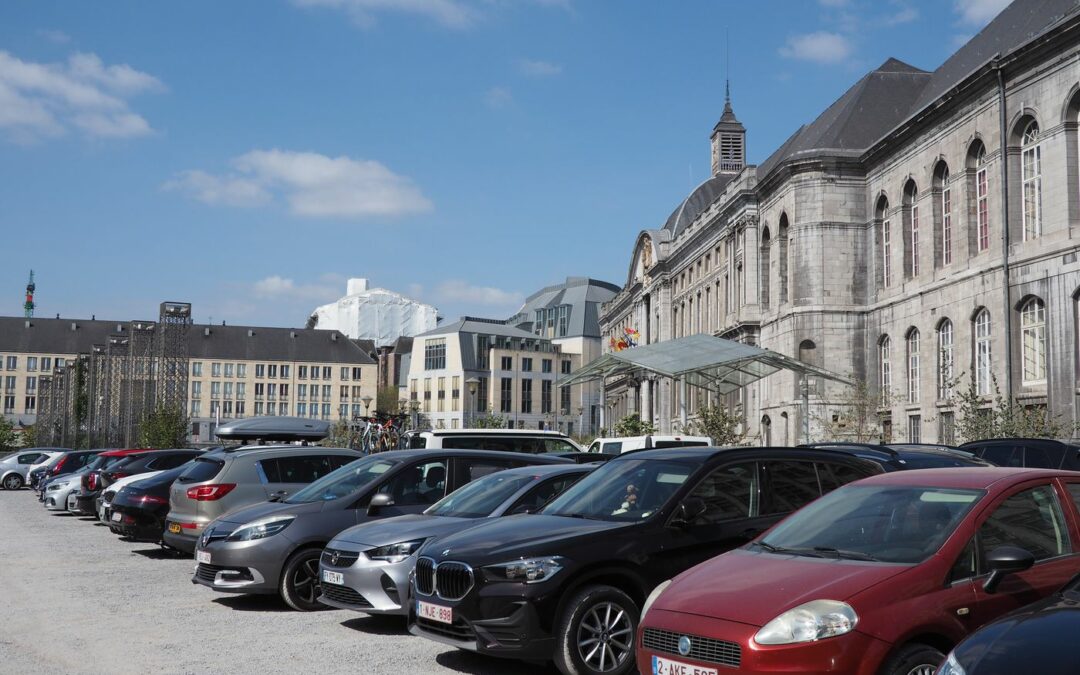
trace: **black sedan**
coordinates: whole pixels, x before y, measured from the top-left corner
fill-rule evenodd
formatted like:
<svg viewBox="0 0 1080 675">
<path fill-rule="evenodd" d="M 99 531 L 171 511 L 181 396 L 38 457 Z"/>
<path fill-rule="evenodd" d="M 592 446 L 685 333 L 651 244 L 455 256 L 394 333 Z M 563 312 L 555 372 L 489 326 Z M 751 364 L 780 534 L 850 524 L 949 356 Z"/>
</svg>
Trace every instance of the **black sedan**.
<svg viewBox="0 0 1080 675">
<path fill-rule="evenodd" d="M 179 467 L 165 471 L 123 487 L 113 498 L 110 509 L 109 524 L 110 530 L 119 535 L 141 541 L 157 542 L 161 540 L 165 524 L 165 518 L 169 511 L 169 493 L 172 484 L 186 468 L 186 464 Z"/>
<path fill-rule="evenodd" d="M 1080 659 L 1072 642 L 1080 632 L 1080 573 L 1054 595 L 1011 613 L 985 626 L 960 643 L 949 655 L 945 663 L 938 669 L 938 675 L 997 675 L 1017 673 L 1037 673 L 1041 675 L 1075 675 L 1080 669 Z"/>
</svg>

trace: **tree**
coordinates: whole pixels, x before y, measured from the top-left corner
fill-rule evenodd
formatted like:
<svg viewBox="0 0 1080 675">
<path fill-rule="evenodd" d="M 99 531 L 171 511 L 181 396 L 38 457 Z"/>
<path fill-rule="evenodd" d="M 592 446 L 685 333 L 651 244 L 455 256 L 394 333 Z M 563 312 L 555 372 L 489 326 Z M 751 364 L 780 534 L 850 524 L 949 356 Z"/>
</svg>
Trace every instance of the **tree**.
<svg viewBox="0 0 1080 675">
<path fill-rule="evenodd" d="M 15 450 L 20 447 L 19 438 L 19 434 L 15 431 L 13 423 L 6 418 L 0 416 L 0 454 L 7 453 Z"/>
<path fill-rule="evenodd" d="M 188 419 L 179 408 L 169 407 L 160 405 L 148 414 L 140 426 L 140 442 L 142 447 L 158 449 L 167 448 L 181 448 L 187 446 L 188 427 Z"/>
<path fill-rule="evenodd" d="M 342 419 L 336 422 L 330 427 L 328 436 L 322 440 L 320 444 L 325 447 L 346 448 L 352 447 L 353 437 L 353 433 L 350 425 L 347 420 Z"/>
<path fill-rule="evenodd" d="M 469 426 L 473 428 L 484 429 L 504 429 L 508 427 L 508 422 L 506 418 L 495 414 L 487 414 L 482 416 L 477 416 L 469 421 Z"/>
<path fill-rule="evenodd" d="M 22 428 L 20 432 L 20 446 L 26 448 L 33 447 L 37 447 L 37 430 L 36 425 L 30 425 Z"/>
<path fill-rule="evenodd" d="M 845 440 L 862 443 L 880 441 L 882 433 L 880 409 L 890 407 L 896 397 L 891 391 L 884 394 L 861 378 L 853 377 L 854 386 L 844 387 L 841 395 L 832 398 L 827 413 L 814 415 L 826 440 Z"/>
<path fill-rule="evenodd" d="M 642 420 L 637 413 L 633 413 L 622 418 L 616 422 L 613 428 L 616 437 L 626 437 L 639 436 L 656 433 L 656 429 L 652 423 Z"/>
<path fill-rule="evenodd" d="M 397 386 L 387 386 L 378 388 L 375 404 L 375 409 L 381 413 L 386 414 L 392 414 L 405 411 L 399 410 L 400 402 L 398 396 L 399 392 Z"/>
<path fill-rule="evenodd" d="M 689 423 L 688 427 L 698 434 L 710 437 L 714 445 L 719 446 L 739 445 L 744 441 L 746 434 L 746 426 L 745 419 L 742 415 L 730 412 L 726 407 L 713 405 L 699 408 L 695 420 Z"/>
<path fill-rule="evenodd" d="M 1012 397 L 1006 397 L 1000 390 L 996 377 L 992 377 L 993 397 L 978 394 L 974 378 L 968 378 L 968 385 L 965 389 L 954 385 L 956 408 L 955 432 L 958 443 L 983 439 L 1020 437 L 1035 438 L 1066 438 L 1072 436 L 1078 426 L 1059 415 L 1051 415 L 1044 405 L 1025 404 Z"/>
</svg>

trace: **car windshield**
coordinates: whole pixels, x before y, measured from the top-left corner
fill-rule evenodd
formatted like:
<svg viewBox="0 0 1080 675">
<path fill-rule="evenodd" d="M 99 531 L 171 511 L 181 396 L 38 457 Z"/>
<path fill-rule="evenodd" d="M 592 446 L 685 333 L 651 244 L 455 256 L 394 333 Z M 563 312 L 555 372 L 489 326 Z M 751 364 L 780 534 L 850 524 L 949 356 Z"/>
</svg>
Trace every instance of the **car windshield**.
<svg viewBox="0 0 1080 675">
<path fill-rule="evenodd" d="M 536 477 L 532 475 L 514 474 L 505 475 L 500 471 L 474 481 L 455 491 L 427 509 L 424 514 L 432 515 L 465 518 L 480 518 L 488 516 L 501 504 L 525 485 L 534 481 Z"/>
<path fill-rule="evenodd" d="M 985 493 L 980 490 L 954 489 L 927 487 L 849 485 L 830 493 L 787 518 L 761 540 L 750 545 L 775 553 L 911 564 L 922 562 L 936 552 L 970 509 Z"/>
<path fill-rule="evenodd" d="M 399 462 L 376 457 L 367 457 L 350 463 L 318 479 L 285 500 L 288 503 L 306 503 L 320 501 L 331 501 L 351 494 L 384 474 Z"/>
<path fill-rule="evenodd" d="M 614 460 L 592 472 L 546 506 L 541 514 L 613 521 L 638 521 L 649 517 L 659 511 L 686 480 L 695 467 L 684 463 L 657 459 Z"/>
</svg>

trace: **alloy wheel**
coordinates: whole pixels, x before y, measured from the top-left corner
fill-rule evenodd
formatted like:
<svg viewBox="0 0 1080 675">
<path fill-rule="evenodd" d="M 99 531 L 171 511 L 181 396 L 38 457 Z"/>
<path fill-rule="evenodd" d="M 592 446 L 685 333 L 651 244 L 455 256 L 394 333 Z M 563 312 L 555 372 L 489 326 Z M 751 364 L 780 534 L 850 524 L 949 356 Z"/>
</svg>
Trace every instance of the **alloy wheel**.
<svg viewBox="0 0 1080 675">
<path fill-rule="evenodd" d="M 610 602 L 600 602 L 590 608 L 581 619 L 577 633 L 579 655 L 587 666 L 598 672 L 611 672 L 621 667 L 632 652 L 633 625 L 627 612 L 617 604 Z"/>
<path fill-rule="evenodd" d="M 319 577 L 319 558 L 315 557 L 304 561 L 296 568 L 292 578 L 292 583 L 297 596 L 305 602 L 314 603 L 320 594 Z"/>
<path fill-rule="evenodd" d="M 906 675 L 933 675 L 936 671 L 936 666 L 927 664 L 922 664 L 912 668 Z"/>
<path fill-rule="evenodd" d="M 15 490 L 21 487 L 22 483 L 21 478 L 15 475 L 5 477 L 4 484 L 4 488 L 10 490 Z"/>
</svg>

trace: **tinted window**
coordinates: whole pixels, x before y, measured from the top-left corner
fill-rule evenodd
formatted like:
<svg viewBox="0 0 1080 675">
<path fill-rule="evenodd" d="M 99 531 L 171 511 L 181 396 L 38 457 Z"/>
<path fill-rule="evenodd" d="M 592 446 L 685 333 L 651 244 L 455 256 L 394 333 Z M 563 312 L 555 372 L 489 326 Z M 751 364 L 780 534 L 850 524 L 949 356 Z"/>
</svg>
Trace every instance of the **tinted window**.
<svg viewBox="0 0 1080 675">
<path fill-rule="evenodd" d="M 797 510 L 821 495 L 816 470 L 813 462 L 787 461 L 772 461 L 764 463 L 769 479 L 769 513 L 787 513 Z"/>
<path fill-rule="evenodd" d="M 1038 560 L 1054 557 L 1071 551 L 1066 523 L 1054 491 L 1050 486 L 1042 486 L 1016 494 L 1004 501 L 982 525 L 979 531 L 980 544 L 984 556 L 999 546 L 1008 545 L 1027 549 Z"/>
<path fill-rule="evenodd" d="M 653 447 L 657 449 L 684 447 L 705 447 L 709 444 L 703 441 L 686 441 L 664 440 L 659 441 L 655 441 Z"/>
<path fill-rule="evenodd" d="M 603 454 L 612 455 L 616 455 L 621 454 L 622 450 L 622 442 L 608 442 L 603 444 Z"/>
<path fill-rule="evenodd" d="M 298 491 L 285 501 L 289 503 L 302 503 L 318 501 L 329 501 L 350 495 L 382 476 L 399 462 L 371 456 L 352 462 Z"/>
<path fill-rule="evenodd" d="M 447 472 L 445 461 L 440 460 L 413 465 L 399 472 L 379 488 L 380 493 L 389 494 L 396 506 L 433 504 L 444 496 Z"/>
<path fill-rule="evenodd" d="M 827 493 L 842 486 L 865 477 L 867 474 L 849 465 L 827 462 L 818 462 L 817 467 L 819 480 L 822 493 Z"/>
<path fill-rule="evenodd" d="M 173 454 L 154 458 L 147 466 L 148 469 L 155 470 L 166 470 L 178 467 L 191 459 L 193 455 L 187 454 Z"/>
<path fill-rule="evenodd" d="M 982 458 L 996 465 L 1006 467 L 1023 467 L 1023 461 L 1022 448 L 1009 445 L 992 445 L 986 447 L 982 454 Z"/>
<path fill-rule="evenodd" d="M 733 519 L 751 517 L 758 509 L 758 481 L 754 462 L 753 463 L 722 467 L 713 471 L 694 487 L 689 496 L 702 499 L 706 507 L 705 512 L 695 520 L 695 524 L 711 524 Z M 811 475 L 814 468 L 810 465 Z"/>
<path fill-rule="evenodd" d="M 467 518 L 479 518 L 488 516 L 494 509 L 525 485 L 535 480 L 534 476 L 518 474 L 511 475 L 493 474 L 468 484 L 450 494 L 424 512 L 431 515 Z"/>
<path fill-rule="evenodd" d="M 330 473 L 333 469 L 328 457 L 324 455 L 303 455 L 298 456 L 263 459 L 257 463 L 261 466 L 268 483 L 310 483 Z"/>
<path fill-rule="evenodd" d="M 1036 468 L 1049 468 L 1056 469 L 1061 467 L 1063 458 L 1063 453 L 1060 449 L 1040 444 L 1036 446 L 1029 446 L 1024 449 L 1024 466 Z"/>
<path fill-rule="evenodd" d="M 576 483 L 544 508 L 543 514 L 560 515 L 616 521 L 634 521 L 647 518 L 661 509 L 687 479 L 694 467 L 674 461 L 654 460 L 618 460 L 607 463 Z"/>
<path fill-rule="evenodd" d="M 183 471 L 177 479 L 180 483 L 201 482 L 213 479 L 220 471 L 224 465 L 224 461 L 220 459 L 204 458 L 200 457 L 195 459 L 195 461 Z"/>
<path fill-rule="evenodd" d="M 37 453 L 31 453 L 29 454 L 20 455 L 17 460 L 18 464 L 32 464 L 36 463 L 45 456 Z"/>
<path fill-rule="evenodd" d="M 512 437 L 503 437 L 481 436 L 477 437 L 457 436 L 443 438 L 442 447 L 446 449 L 469 449 L 492 450 L 510 452 L 520 452 L 538 454 L 544 452 L 543 440 L 525 437 L 518 438 Z"/>
<path fill-rule="evenodd" d="M 334 470 L 338 469 L 351 463 L 357 459 L 356 457 L 345 455 L 329 455 L 328 460 L 331 466 Z"/>
<path fill-rule="evenodd" d="M 573 446 L 568 442 L 564 440 L 554 439 L 545 439 L 543 442 L 546 453 L 569 453 L 578 452 L 578 449 Z"/>
<path fill-rule="evenodd" d="M 462 483 L 470 483 L 475 480 L 491 474 L 512 467 L 511 463 L 507 461 L 483 459 L 479 458 L 460 458 L 458 461 L 461 468 L 461 477 Z"/>
<path fill-rule="evenodd" d="M 509 511 L 519 513 L 526 511 L 531 512 L 536 512 L 549 501 L 565 490 L 584 475 L 584 473 L 577 473 L 566 476 L 562 476 L 542 482 L 523 496 L 513 505 Z"/>
</svg>

